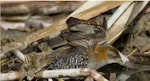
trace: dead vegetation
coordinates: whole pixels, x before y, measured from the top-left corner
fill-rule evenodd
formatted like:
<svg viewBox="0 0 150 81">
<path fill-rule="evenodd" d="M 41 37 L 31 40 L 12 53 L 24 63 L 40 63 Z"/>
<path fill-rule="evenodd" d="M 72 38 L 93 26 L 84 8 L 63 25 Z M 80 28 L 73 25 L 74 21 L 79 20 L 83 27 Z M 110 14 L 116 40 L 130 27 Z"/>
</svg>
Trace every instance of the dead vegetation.
<svg viewBox="0 0 150 81">
<path fill-rule="evenodd" d="M 22 80 L 26 81 L 30 80 L 43 81 L 48 80 L 47 78 L 70 78 L 64 80 L 80 80 L 78 77 L 85 76 L 81 80 L 89 81 L 95 80 L 98 81 L 148 81 L 150 78 L 149 72 L 150 72 L 149 66 L 150 56 L 150 13 L 149 1 L 143 1 L 139 2 L 133 1 L 128 2 L 120 1 L 105 1 L 99 2 L 101 1 L 93 2 L 88 1 L 86 2 L 63 2 L 58 1 L 54 2 L 25 2 L 1 3 L 1 19 L 0 32 L 1 30 L 0 63 L 1 67 L 0 80 Z M 69 43 L 62 39 L 59 35 L 61 31 L 67 28 L 66 21 L 69 17 L 74 17 L 80 19 L 87 20 L 91 19 L 99 23 L 103 21 L 103 17 L 106 17 L 108 25 L 108 30 L 106 31 L 108 36 L 106 41 L 113 46 L 118 49 L 116 53 L 121 53 L 121 60 L 131 60 L 123 64 L 119 61 L 115 63 L 106 63 L 105 66 L 101 67 L 96 71 L 96 69 L 87 68 L 81 69 L 71 69 L 49 70 L 40 70 L 52 60 L 50 59 L 46 59 L 46 55 L 50 55 L 58 49 L 62 48 Z M 101 71 L 103 73 L 97 73 Z M 126 56 L 127 58 L 123 57 Z"/>
</svg>

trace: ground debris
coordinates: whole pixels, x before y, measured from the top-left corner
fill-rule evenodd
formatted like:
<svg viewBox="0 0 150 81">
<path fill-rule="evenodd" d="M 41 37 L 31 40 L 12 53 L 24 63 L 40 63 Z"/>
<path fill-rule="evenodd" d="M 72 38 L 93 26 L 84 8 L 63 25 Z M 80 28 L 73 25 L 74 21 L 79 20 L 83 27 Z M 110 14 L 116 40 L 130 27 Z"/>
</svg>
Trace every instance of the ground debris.
<svg viewBox="0 0 150 81">
<path fill-rule="evenodd" d="M 35 81 L 47 81 L 47 79 L 39 78 L 35 77 L 37 73 L 43 70 L 42 68 L 52 60 L 46 58 L 47 54 L 51 56 L 52 52 L 60 48 L 67 47 L 69 46 L 66 40 L 62 39 L 59 35 L 61 30 L 65 29 L 67 27 L 65 22 L 71 12 L 76 10 L 76 9 L 85 2 L 74 1 L 64 2 L 57 1 L 53 2 L 45 1 L 35 2 L 31 2 L 20 2 L 8 3 L 2 2 L 2 16 L 1 18 L 2 22 L 0 26 L 0 31 L 1 35 L 0 42 L 1 40 L 0 47 L 2 53 L 0 56 L 0 68 L 2 73 L 11 73 L 12 71 L 16 71 L 16 76 L 19 73 L 20 80 L 26 81 L 30 80 Z M 150 43 L 150 18 L 149 7 L 148 10 L 142 13 L 142 17 L 136 16 L 140 18 L 137 23 L 133 22 L 129 23 L 131 24 L 120 37 L 113 45 L 115 47 L 124 54 L 129 54 L 130 64 L 132 65 L 121 66 L 123 65 L 116 65 L 115 63 L 109 64 L 98 69 L 98 71 L 103 72 L 102 75 L 111 81 L 117 80 L 118 76 L 124 73 L 131 77 L 126 81 L 148 81 L 149 79 L 150 51 L 149 47 Z M 105 4 L 98 3 L 99 5 L 94 6 L 94 11 L 95 13 L 88 11 L 92 11 L 92 9 L 88 9 L 79 14 L 75 14 L 75 17 L 80 17 L 86 20 L 90 18 L 100 24 L 100 23 L 105 16 L 107 21 L 111 17 L 118 7 L 116 7 L 124 2 L 117 2 L 119 3 L 112 2 L 116 5 L 111 6 L 109 0 L 103 3 Z M 13 51 L 15 51 L 17 50 L 23 54 L 26 60 L 21 60 L 16 56 L 15 56 Z M 109 5 L 109 8 L 103 9 L 104 4 Z M 97 7 L 103 7 L 97 11 L 95 11 Z M 92 81 L 91 76 L 86 79 Z M 69 79 L 65 81 L 73 81 Z M 97 77 L 92 75 L 95 79 Z M 133 5 L 133 2 L 129 2 Z M 110 8 L 114 8 L 109 11 Z M 70 30 L 74 30 L 72 27 Z M 106 11 L 106 13 L 101 13 Z M 91 14 L 86 14 L 88 12 Z M 74 81 L 77 80 L 73 78 Z M 74 32 L 78 33 L 75 30 Z M 94 72 L 98 73 L 95 70 Z M 98 11 L 100 11 L 100 15 Z M 98 16 L 94 16 L 98 14 Z M 122 77 L 121 78 L 123 81 Z"/>
</svg>

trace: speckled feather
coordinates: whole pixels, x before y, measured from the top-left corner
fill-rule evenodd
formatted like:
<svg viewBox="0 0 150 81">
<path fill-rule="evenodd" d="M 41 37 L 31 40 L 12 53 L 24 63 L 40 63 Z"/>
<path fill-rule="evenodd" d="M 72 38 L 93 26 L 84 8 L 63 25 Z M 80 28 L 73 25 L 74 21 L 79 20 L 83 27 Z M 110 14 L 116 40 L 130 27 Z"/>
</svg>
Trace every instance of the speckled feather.
<svg viewBox="0 0 150 81">
<path fill-rule="evenodd" d="M 61 48 L 57 50 L 48 56 L 46 57 L 53 60 L 44 68 L 47 69 L 62 69 L 77 68 L 85 68 L 87 67 L 88 59 L 89 58 L 86 52 L 86 49 L 82 47 L 78 46 L 79 47 L 70 46 L 72 47 L 67 47 Z M 64 51 L 64 48 L 68 48 L 66 49 Z"/>
<path fill-rule="evenodd" d="M 64 40 L 68 41 L 68 47 L 67 45 L 56 50 L 51 54 L 48 56 L 46 57 L 51 60 L 44 68 L 45 69 L 62 69 L 79 68 L 90 68 L 97 69 L 102 66 L 108 63 L 108 59 L 113 60 L 113 56 L 115 55 L 118 56 L 118 54 L 115 54 L 114 50 L 113 49 L 111 50 L 112 47 L 106 44 L 100 44 L 98 43 L 105 42 L 107 37 L 105 30 L 106 32 L 106 27 L 100 27 L 100 25 L 94 24 L 84 20 L 79 21 L 81 20 L 74 18 L 69 18 L 67 21 L 68 29 L 63 30 L 61 34 L 60 34 L 63 39 L 64 37 Z M 112 54 L 108 52 L 112 52 L 114 54 Z M 102 26 L 107 26 L 105 25 L 104 25 Z"/>
</svg>

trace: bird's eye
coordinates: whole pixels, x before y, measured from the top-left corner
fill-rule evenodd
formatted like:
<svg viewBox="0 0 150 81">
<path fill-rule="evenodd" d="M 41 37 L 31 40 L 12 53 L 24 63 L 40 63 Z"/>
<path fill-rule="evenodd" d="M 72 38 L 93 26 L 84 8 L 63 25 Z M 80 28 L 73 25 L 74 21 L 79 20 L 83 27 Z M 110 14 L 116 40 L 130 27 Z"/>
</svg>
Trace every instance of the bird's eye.
<svg viewBox="0 0 150 81">
<path fill-rule="evenodd" d="M 113 58 L 118 58 L 118 55 L 114 54 L 113 53 Z"/>
</svg>

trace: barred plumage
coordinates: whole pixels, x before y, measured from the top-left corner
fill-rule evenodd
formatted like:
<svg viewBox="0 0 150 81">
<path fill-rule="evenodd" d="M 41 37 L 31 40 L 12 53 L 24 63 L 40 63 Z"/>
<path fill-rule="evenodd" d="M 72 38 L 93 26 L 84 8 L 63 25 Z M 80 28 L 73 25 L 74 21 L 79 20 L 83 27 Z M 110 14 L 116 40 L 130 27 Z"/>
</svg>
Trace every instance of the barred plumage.
<svg viewBox="0 0 150 81">
<path fill-rule="evenodd" d="M 68 29 L 63 30 L 61 34 L 60 34 L 62 38 L 67 41 L 69 45 L 67 45 L 56 50 L 51 54 L 48 56 L 46 57 L 50 59 L 52 59 L 51 60 L 48 65 L 45 66 L 44 69 L 61 69 L 78 68 L 90 68 L 97 69 L 102 66 L 108 63 L 109 62 L 115 61 L 115 58 L 114 60 L 113 55 L 117 56 L 118 59 L 120 57 L 118 53 L 115 51 L 117 50 L 107 44 L 101 44 L 104 43 L 106 40 L 107 36 L 105 31 L 106 29 L 105 25 L 101 25 L 105 27 L 100 27 L 100 25 L 94 25 L 93 23 L 91 24 L 87 21 L 82 22 L 84 21 L 82 19 L 80 23 L 80 19 L 72 18 L 72 17 L 67 20 L 68 28 Z M 105 20 L 104 22 L 106 22 Z M 72 21 L 74 22 L 71 22 Z M 87 22 L 89 23 L 86 23 Z M 114 54 L 111 54 L 112 53 Z"/>
<path fill-rule="evenodd" d="M 58 52 L 63 49 L 61 48 L 57 50 L 59 51 L 56 51 L 52 54 L 51 54 L 46 58 L 48 58 L 52 59 L 51 63 L 46 66 L 45 69 L 62 69 L 77 68 L 86 68 L 87 66 L 89 56 L 88 58 L 86 50 L 84 47 L 77 46 L 79 47 L 70 46 L 72 47 L 67 48 L 69 49 L 63 50 L 65 52 L 60 52 L 62 53 Z"/>
</svg>

